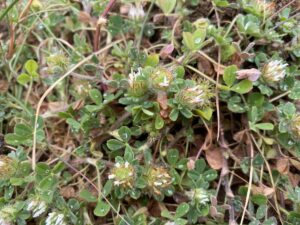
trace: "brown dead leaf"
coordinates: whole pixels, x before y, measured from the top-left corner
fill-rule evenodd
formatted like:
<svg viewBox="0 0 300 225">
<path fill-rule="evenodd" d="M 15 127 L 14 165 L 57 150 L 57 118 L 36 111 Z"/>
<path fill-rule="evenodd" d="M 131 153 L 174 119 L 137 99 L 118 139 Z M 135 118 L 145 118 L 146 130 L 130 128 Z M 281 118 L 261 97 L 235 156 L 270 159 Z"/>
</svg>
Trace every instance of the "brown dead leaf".
<svg viewBox="0 0 300 225">
<path fill-rule="evenodd" d="M 162 109 L 165 110 L 168 108 L 167 102 L 168 98 L 167 100 L 167 96 L 166 92 L 158 92 L 157 97 L 157 101 Z"/>
<path fill-rule="evenodd" d="M 276 165 L 277 170 L 282 174 L 286 175 L 287 173 L 288 175 L 289 169 L 289 159 L 287 158 L 281 158 L 277 160 Z"/>
<path fill-rule="evenodd" d="M 300 179 L 300 175 L 291 173 L 290 171 L 288 174 L 288 176 L 290 181 L 293 187 L 297 187 L 299 185 Z"/>
<path fill-rule="evenodd" d="M 8 86 L 9 86 L 7 81 L 5 80 L 0 80 L 0 93 L 3 93 L 7 91 L 8 90 Z"/>
<path fill-rule="evenodd" d="M 79 21 L 83 23 L 88 24 L 91 22 L 91 18 L 90 14 L 86 13 L 88 12 L 80 11 L 78 15 L 78 17 Z"/>
<path fill-rule="evenodd" d="M 213 64 L 215 72 L 220 74 L 221 75 L 225 74 L 224 73 L 225 67 L 221 65 L 218 66 L 217 64 Z"/>
<path fill-rule="evenodd" d="M 297 160 L 293 159 L 289 159 L 290 163 L 298 170 L 300 171 L 300 162 Z"/>
<path fill-rule="evenodd" d="M 50 112 L 55 112 L 53 113 L 57 112 L 64 111 L 68 108 L 68 104 L 66 102 L 60 101 L 56 101 L 58 102 L 49 102 L 48 104 L 48 108 Z"/>
<path fill-rule="evenodd" d="M 253 194 L 260 194 L 265 196 L 269 198 L 272 197 L 272 196 L 274 193 L 275 192 L 273 188 L 263 185 L 259 186 L 253 185 L 252 186 L 251 190 Z"/>
<path fill-rule="evenodd" d="M 206 158 L 208 162 L 208 163 L 213 169 L 218 170 L 222 168 L 223 166 L 223 156 L 219 148 L 213 148 L 215 149 L 207 150 L 206 153 Z"/>
<path fill-rule="evenodd" d="M 76 197 L 76 193 L 74 188 L 72 187 L 64 187 L 60 189 L 60 194 L 64 197 L 68 199 L 70 198 L 74 198 Z"/>
<path fill-rule="evenodd" d="M 214 68 L 211 62 L 207 60 L 204 56 L 200 55 L 199 56 L 197 59 L 197 64 L 198 70 L 199 70 L 210 76 L 212 76 L 214 73 Z"/>
</svg>

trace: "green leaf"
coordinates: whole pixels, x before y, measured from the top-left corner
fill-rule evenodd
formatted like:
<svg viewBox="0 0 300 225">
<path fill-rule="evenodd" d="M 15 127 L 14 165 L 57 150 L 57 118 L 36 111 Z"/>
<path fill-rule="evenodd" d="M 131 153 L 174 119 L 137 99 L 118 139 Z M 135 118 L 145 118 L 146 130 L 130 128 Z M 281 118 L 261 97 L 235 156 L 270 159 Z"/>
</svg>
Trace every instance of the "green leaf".
<svg viewBox="0 0 300 225">
<path fill-rule="evenodd" d="M 174 218 L 170 212 L 166 209 L 165 209 L 161 211 L 161 216 L 169 219 L 173 219 Z"/>
<path fill-rule="evenodd" d="M 180 110 L 181 114 L 185 117 L 187 118 L 191 118 L 193 115 L 193 114 L 189 109 L 185 108 L 184 108 Z"/>
<path fill-rule="evenodd" d="M 189 208 L 189 204 L 185 203 L 181 203 L 177 208 L 176 210 L 175 217 L 178 218 L 182 217 L 186 214 L 188 213 L 190 206 Z"/>
<path fill-rule="evenodd" d="M 249 95 L 248 99 L 248 103 L 252 106 L 256 106 L 258 107 L 263 105 L 264 103 L 265 98 L 261 93 L 255 92 L 257 93 L 253 93 Z"/>
<path fill-rule="evenodd" d="M 231 90 L 232 90 L 240 94 L 244 94 L 247 93 L 252 90 L 253 86 L 252 82 L 248 80 L 242 80 L 242 81 L 232 87 Z"/>
<path fill-rule="evenodd" d="M 38 164 L 37 162 L 36 169 L 36 174 L 42 177 L 44 177 L 50 175 L 51 171 L 51 170 L 50 166 L 45 163 L 41 162 L 39 162 Z"/>
<path fill-rule="evenodd" d="M 94 215 L 95 215 L 99 217 L 103 217 L 105 216 L 109 213 L 110 209 L 110 205 L 106 203 L 101 200 L 99 200 L 97 204 L 95 209 L 94 210 Z"/>
<path fill-rule="evenodd" d="M 33 130 L 32 129 L 31 127 L 25 124 L 17 124 L 14 129 L 14 133 L 20 136 L 29 137 L 33 136 L 32 135 Z"/>
<path fill-rule="evenodd" d="M 274 125 L 271 123 L 257 123 L 259 124 L 255 124 L 254 127 L 261 130 L 273 130 L 274 129 Z"/>
<path fill-rule="evenodd" d="M 226 0 L 213 0 L 213 4 L 214 2 L 215 6 L 220 7 L 228 7 L 229 6 L 229 2 Z"/>
<path fill-rule="evenodd" d="M 202 110 L 198 109 L 195 110 L 195 113 L 207 120 L 210 120 L 212 116 L 213 112 L 213 109 L 209 107 L 203 109 Z"/>
<path fill-rule="evenodd" d="M 25 73 L 20 74 L 17 78 L 17 82 L 22 85 L 24 85 L 29 82 L 30 82 L 32 78 L 27 74 Z"/>
<path fill-rule="evenodd" d="M 178 117 L 179 113 L 179 110 L 177 109 L 172 109 L 171 113 L 170 113 L 169 117 L 172 121 L 176 121 Z"/>
<path fill-rule="evenodd" d="M 205 180 L 210 182 L 211 181 L 215 180 L 218 176 L 218 172 L 217 174 L 216 170 L 210 169 L 206 171 L 205 171 L 203 175 L 203 176 Z"/>
<path fill-rule="evenodd" d="M 195 47 L 194 42 L 193 34 L 189 32 L 183 32 L 182 37 L 183 35 L 183 42 L 184 44 L 188 49 L 193 51 Z"/>
<path fill-rule="evenodd" d="M 7 134 L 5 136 L 5 142 L 8 144 L 16 146 L 21 145 L 25 142 L 26 142 L 28 138 L 23 136 L 21 136 L 11 133 Z"/>
<path fill-rule="evenodd" d="M 129 162 L 132 162 L 134 159 L 134 153 L 132 149 L 129 145 L 130 144 L 126 144 L 126 146 L 124 154 L 124 159 Z"/>
<path fill-rule="evenodd" d="M 29 74 L 33 77 L 37 76 L 36 75 L 36 72 L 38 68 L 38 66 L 37 62 L 31 59 L 29 60 L 25 63 L 24 67 Z"/>
<path fill-rule="evenodd" d="M 72 118 L 68 118 L 66 121 L 72 128 L 73 129 L 76 131 L 79 131 L 80 127 L 81 129 L 81 124 L 74 119 Z"/>
<path fill-rule="evenodd" d="M 251 198 L 252 202 L 253 202 L 258 205 L 265 205 L 267 202 L 267 197 L 263 195 L 259 194 L 255 194 L 257 195 L 253 195 Z"/>
<path fill-rule="evenodd" d="M 151 117 L 155 114 L 154 113 L 146 109 L 142 108 L 143 113 Z"/>
<path fill-rule="evenodd" d="M 261 219 L 265 216 L 267 212 L 267 208 L 266 205 L 260 205 L 257 210 L 256 213 L 256 219 L 260 220 Z"/>
<path fill-rule="evenodd" d="M 163 128 L 164 124 L 164 121 L 160 115 L 156 115 L 155 122 L 155 129 L 159 130 L 159 129 Z"/>
<path fill-rule="evenodd" d="M 123 125 L 120 129 L 119 127 L 118 133 L 120 137 L 121 137 L 124 142 L 128 142 L 130 140 L 131 136 L 131 131 L 128 127 L 124 126 Z"/>
<path fill-rule="evenodd" d="M 145 62 L 145 66 L 157 67 L 156 66 L 158 65 L 159 61 L 159 54 L 152 54 L 148 56 Z"/>
<path fill-rule="evenodd" d="M 201 29 L 197 29 L 193 34 L 193 39 L 194 49 L 192 50 L 196 50 L 195 51 L 200 49 L 202 45 L 203 41 L 204 42 L 206 35 L 206 26 L 204 30 L 203 28 Z"/>
<path fill-rule="evenodd" d="M 107 146 L 109 149 L 115 151 L 113 150 L 118 150 L 124 147 L 124 143 L 116 139 L 112 139 L 107 141 Z"/>
<path fill-rule="evenodd" d="M 162 10 L 166 15 L 171 13 L 174 9 L 176 5 L 176 0 L 156 0 L 156 3 Z"/>
<path fill-rule="evenodd" d="M 174 221 L 175 224 L 178 225 L 186 225 L 188 222 L 188 220 L 180 218 L 176 218 Z"/>
<path fill-rule="evenodd" d="M 236 79 L 237 66 L 236 65 L 232 65 L 230 66 L 229 66 L 225 68 L 223 77 L 225 84 L 229 87 L 231 87 L 234 83 Z"/>
<path fill-rule="evenodd" d="M 122 32 L 123 32 L 124 22 L 121 16 L 117 15 L 113 15 L 109 17 L 108 27 L 108 31 L 110 32 L 113 37 Z M 119 49 L 121 53 L 122 55 L 123 53 L 121 49 Z M 118 47 L 117 48 L 118 50 Z"/>
<path fill-rule="evenodd" d="M 113 181 L 112 180 L 108 180 L 105 184 L 102 190 L 102 192 L 105 197 L 109 194 L 110 194 L 113 187 Z"/>
<path fill-rule="evenodd" d="M 97 198 L 96 197 L 92 195 L 92 193 L 85 189 L 84 189 L 79 193 L 79 197 L 88 202 L 97 202 Z"/>
<path fill-rule="evenodd" d="M 89 91 L 89 95 L 91 99 L 92 99 L 94 103 L 98 105 L 102 104 L 102 99 L 103 101 L 102 95 L 100 91 L 96 89 L 92 89 Z"/>
<path fill-rule="evenodd" d="M 42 191 L 50 191 L 48 190 L 54 191 L 54 188 L 55 190 L 57 183 L 58 185 L 58 181 L 57 177 L 53 176 L 54 175 L 51 175 L 44 177 L 38 185 L 39 189 Z"/>
<path fill-rule="evenodd" d="M 166 155 L 168 163 L 172 165 L 175 165 L 179 158 L 179 153 L 177 149 L 171 149 L 167 151 L 167 157 Z"/>
<path fill-rule="evenodd" d="M 57 163 L 52 170 L 53 173 L 56 174 L 60 173 L 61 172 L 65 169 L 65 164 L 64 163 L 60 161 L 60 162 Z"/>
</svg>

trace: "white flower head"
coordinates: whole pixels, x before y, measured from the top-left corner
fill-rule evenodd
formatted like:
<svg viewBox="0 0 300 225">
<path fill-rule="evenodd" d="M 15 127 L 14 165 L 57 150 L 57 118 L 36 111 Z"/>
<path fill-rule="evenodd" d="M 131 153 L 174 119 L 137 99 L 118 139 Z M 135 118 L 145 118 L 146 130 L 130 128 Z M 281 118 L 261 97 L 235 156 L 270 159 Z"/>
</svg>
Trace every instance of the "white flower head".
<svg viewBox="0 0 300 225">
<path fill-rule="evenodd" d="M 64 214 L 56 212 L 52 212 L 48 214 L 46 221 L 46 225 L 67 225 L 67 222 L 66 224 Z"/>
<path fill-rule="evenodd" d="M 33 219 L 34 218 L 38 217 L 46 211 L 47 207 L 47 205 L 45 201 L 40 200 L 36 199 L 32 199 L 27 206 L 27 210 L 29 211 L 33 211 L 32 212 Z"/>
<path fill-rule="evenodd" d="M 109 174 L 108 176 L 108 180 L 109 178 L 110 180 L 115 178 L 115 175 L 113 174 Z"/>
<path fill-rule="evenodd" d="M 137 4 L 135 5 L 131 4 L 130 7 L 128 14 L 129 18 L 136 20 L 138 20 L 142 19 L 145 15 L 144 9 L 143 8 L 141 4 Z"/>
<path fill-rule="evenodd" d="M 125 168 L 128 168 L 129 164 L 130 165 L 128 161 L 126 161 L 124 165 L 125 165 Z"/>
<path fill-rule="evenodd" d="M 5 218 L 0 218 L 0 225 L 12 225 L 12 223 L 11 222 L 4 219 Z"/>
<path fill-rule="evenodd" d="M 131 73 L 129 75 L 129 82 L 130 86 L 133 86 L 133 84 L 138 78 L 139 77 L 142 75 L 142 69 L 143 68 L 139 67 L 136 72 L 132 70 L 131 69 Z"/>
<path fill-rule="evenodd" d="M 270 84 L 278 83 L 281 80 L 286 76 L 286 67 L 289 65 L 285 63 L 284 64 L 282 60 L 273 60 L 264 65 L 262 75 L 265 81 Z"/>
<path fill-rule="evenodd" d="M 15 205 L 5 205 L 2 209 L 1 207 L 0 214 L 0 225 L 12 225 L 14 224 L 13 221 L 14 216 L 13 216 L 17 211 L 15 207 L 13 206 Z"/>
<path fill-rule="evenodd" d="M 168 87 L 170 85 L 170 81 L 165 75 L 163 82 L 159 83 L 159 86 L 162 87 Z"/>
</svg>

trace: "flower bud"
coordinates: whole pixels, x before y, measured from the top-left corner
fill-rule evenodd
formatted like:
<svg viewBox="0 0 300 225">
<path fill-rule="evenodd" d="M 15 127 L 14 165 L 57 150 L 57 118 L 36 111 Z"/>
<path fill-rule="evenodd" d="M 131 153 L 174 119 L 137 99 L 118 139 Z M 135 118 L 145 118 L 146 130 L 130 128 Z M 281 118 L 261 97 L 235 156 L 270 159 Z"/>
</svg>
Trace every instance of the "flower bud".
<svg viewBox="0 0 300 225">
<path fill-rule="evenodd" d="M 262 72 L 262 76 L 265 82 L 269 84 L 270 85 L 274 85 L 284 78 L 286 74 L 286 68 L 288 65 L 289 64 L 285 64 L 280 60 L 273 60 L 264 65 Z"/>
<path fill-rule="evenodd" d="M 249 2 L 244 5 L 245 11 L 249 12 L 256 15 L 256 16 L 263 17 L 268 17 L 273 14 L 275 9 L 275 4 L 272 2 L 267 1 L 269 0 L 249 0 L 247 1 Z"/>
<path fill-rule="evenodd" d="M 31 199 L 30 199 L 28 204 L 27 206 L 27 210 L 32 212 L 33 219 L 34 218 L 38 217 L 46 211 L 47 207 L 47 205 L 45 201 L 41 200 L 40 200 L 37 198 L 33 198 Z"/>
<path fill-rule="evenodd" d="M 132 188 L 134 186 L 135 176 L 136 174 L 135 169 L 129 162 L 125 161 L 126 162 L 117 162 L 112 169 L 110 174 L 108 175 L 108 179 L 113 180 L 113 182 L 115 186 L 119 186 L 125 188 L 130 187 L 128 188 Z"/>
<path fill-rule="evenodd" d="M 15 174 L 17 166 L 16 164 L 17 162 L 13 159 L 9 157 L 4 155 L 0 155 L 0 179 L 8 179 Z"/>
<path fill-rule="evenodd" d="M 167 188 L 171 185 L 173 180 L 167 168 L 160 166 L 156 166 L 149 168 L 146 176 L 148 187 L 153 194 L 161 195 L 161 192 Z"/>
<path fill-rule="evenodd" d="M 140 20 L 144 18 L 145 14 L 144 10 L 141 4 L 137 4 L 135 5 L 131 4 L 129 10 L 128 15 L 130 19 L 136 20 Z"/>
<path fill-rule="evenodd" d="M 202 81 L 202 82 L 193 87 L 187 88 L 181 90 L 175 95 L 175 99 L 179 105 L 186 107 L 191 110 L 196 109 L 202 109 L 210 105 L 211 103 L 210 99 L 214 96 L 214 95 L 208 82 L 204 81 Z"/>
<path fill-rule="evenodd" d="M 296 115 L 291 121 L 290 125 L 290 129 L 294 138 L 298 140 L 300 140 L 300 115 Z"/>
<path fill-rule="evenodd" d="M 150 78 L 153 88 L 159 90 L 163 90 L 161 91 L 167 90 L 174 78 L 171 72 L 164 68 L 160 67 L 158 68 L 157 68 L 151 73 Z"/>
<path fill-rule="evenodd" d="M 142 75 L 142 70 L 140 67 L 137 72 L 132 71 L 129 75 L 129 77 L 128 81 L 129 85 L 128 94 L 133 97 L 141 97 L 145 95 L 147 93 L 148 89 L 147 81 L 145 79 Z"/>
<path fill-rule="evenodd" d="M 56 212 L 53 212 L 49 213 L 47 217 L 45 223 L 46 221 L 45 225 L 67 225 L 66 221 L 65 223 L 65 218 L 64 214 Z"/>
<path fill-rule="evenodd" d="M 14 219 L 16 212 L 17 214 L 17 209 L 12 205 L 5 205 L 5 206 L 1 208 L 0 213 L 0 224 L 3 225 L 13 225 L 14 223 Z"/>
<path fill-rule="evenodd" d="M 197 189 L 193 189 L 189 191 L 186 191 L 185 193 L 186 195 L 191 201 L 194 200 L 199 203 L 204 204 L 208 203 L 210 201 L 210 197 L 208 192 L 206 192 L 208 191 L 202 188 L 195 188 Z"/>
</svg>

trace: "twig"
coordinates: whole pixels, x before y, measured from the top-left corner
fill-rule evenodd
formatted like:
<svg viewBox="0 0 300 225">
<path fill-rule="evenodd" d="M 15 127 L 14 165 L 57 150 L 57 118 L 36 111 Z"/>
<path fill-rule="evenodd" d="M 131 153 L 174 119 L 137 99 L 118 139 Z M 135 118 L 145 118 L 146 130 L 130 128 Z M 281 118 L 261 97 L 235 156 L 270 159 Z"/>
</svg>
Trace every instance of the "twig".
<svg viewBox="0 0 300 225">
<path fill-rule="evenodd" d="M 38 117 L 40 113 L 40 109 L 42 105 L 43 102 L 47 96 L 55 87 L 57 85 L 68 76 L 72 74 L 75 70 L 88 61 L 95 55 L 101 54 L 103 52 L 110 48 L 115 44 L 120 42 L 123 40 L 119 40 L 114 42 L 100 50 L 90 55 L 79 62 L 71 69 L 62 76 L 47 89 L 40 99 L 37 105 L 35 117 L 34 127 L 33 136 L 32 158 L 32 169 L 35 170 L 36 164 L 36 157 L 37 131 L 37 127 Z"/>
<path fill-rule="evenodd" d="M 275 13 L 265 20 L 263 24 L 261 25 L 264 26 L 264 23 L 265 25 L 266 21 L 271 20 L 279 14 L 279 13 L 290 5 L 294 3 L 296 0 L 293 0 L 291 1 L 284 6 L 282 7 Z"/>
<path fill-rule="evenodd" d="M 141 30 L 139 40 L 138 38 L 137 49 L 139 50 L 141 43 L 143 35 L 144 29 L 146 23 L 150 13 L 153 7 L 155 1 L 153 0 L 151 0 L 151 4 L 144 19 L 142 26 L 142 29 Z"/>
<path fill-rule="evenodd" d="M 103 24 L 103 20 L 105 20 L 107 16 L 107 15 L 112 8 L 116 2 L 116 0 L 110 0 L 108 4 L 103 12 L 100 16 L 98 20 L 94 37 L 93 44 L 94 48 L 94 52 L 98 51 L 99 47 L 99 43 L 101 42 L 100 38 L 100 34 L 101 28 Z"/>
<path fill-rule="evenodd" d="M 112 209 L 125 223 L 125 224 L 130 225 L 124 217 L 120 215 L 120 213 L 118 211 L 106 197 L 93 182 L 80 171 L 78 170 L 73 166 L 69 163 L 53 152 L 51 153 L 53 154 L 58 158 L 71 169 L 75 172 L 81 175 L 89 184 L 95 188 L 99 194 L 108 204 Z"/>
<path fill-rule="evenodd" d="M 253 144 L 251 140 L 251 138 L 248 132 L 247 131 L 248 143 L 249 141 L 250 155 L 250 169 L 249 180 L 249 184 L 246 197 L 245 203 L 242 215 L 240 222 L 240 225 L 243 225 L 243 223 L 245 216 L 247 208 L 250 198 L 251 191 L 252 187 L 253 177 L 254 168 L 253 164 L 254 152 Z"/>
<path fill-rule="evenodd" d="M 18 3 L 19 0 L 14 0 L 4 11 L 0 16 L 0 23 L 2 20 L 8 13 L 16 3 Z"/>
</svg>

